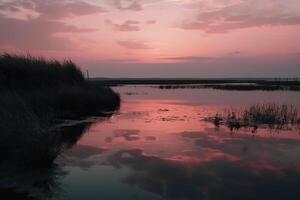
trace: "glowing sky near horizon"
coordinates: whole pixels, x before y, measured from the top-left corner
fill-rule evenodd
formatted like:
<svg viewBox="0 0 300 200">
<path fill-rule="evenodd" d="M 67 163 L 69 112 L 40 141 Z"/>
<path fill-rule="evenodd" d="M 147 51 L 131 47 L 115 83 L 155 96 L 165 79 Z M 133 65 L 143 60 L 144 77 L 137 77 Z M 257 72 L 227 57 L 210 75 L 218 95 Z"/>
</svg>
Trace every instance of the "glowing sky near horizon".
<svg viewBox="0 0 300 200">
<path fill-rule="evenodd" d="M 256 77 L 300 76 L 300 0 L 295 0 L 0 0 L 0 52 L 26 53 L 59 59 L 70 58 L 77 62 L 84 70 L 89 69 L 91 76 L 112 77 Z"/>
</svg>

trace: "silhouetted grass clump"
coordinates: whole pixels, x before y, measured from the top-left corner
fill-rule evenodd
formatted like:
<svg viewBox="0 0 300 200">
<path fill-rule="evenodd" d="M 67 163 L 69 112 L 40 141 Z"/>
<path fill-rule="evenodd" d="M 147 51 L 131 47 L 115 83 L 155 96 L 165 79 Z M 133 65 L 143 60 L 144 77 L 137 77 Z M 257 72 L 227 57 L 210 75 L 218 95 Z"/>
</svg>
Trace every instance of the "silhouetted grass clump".
<svg viewBox="0 0 300 200">
<path fill-rule="evenodd" d="M 298 108 L 292 105 L 288 105 L 284 104 L 280 105 L 274 104 L 256 104 L 258 105 L 253 105 L 248 109 L 244 110 L 241 117 L 243 118 L 244 123 L 249 124 L 247 123 L 264 124 L 271 124 L 284 125 L 289 124 L 293 125 L 299 123 L 300 121 L 299 111 Z"/>
<path fill-rule="evenodd" d="M 5 54 L 0 57 L 0 152 L 1 159 L 0 163 L 8 161 L 30 168 L 43 168 L 51 166 L 53 162 L 63 149 L 63 141 L 66 136 L 62 137 L 61 130 L 57 128 L 57 124 L 66 119 L 77 119 L 93 115 L 98 116 L 107 111 L 113 111 L 119 108 L 120 102 L 120 96 L 107 87 L 87 81 L 77 66 L 71 61 L 59 62 L 55 60 L 46 60 L 42 58 L 37 58 L 29 56 L 20 56 Z"/>
<path fill-rule="evenodd" d="M 267 125 L 270 129 L 286 129 L 290 127 L 299 127 L 300 123 L 300 112 L 299 107 L 296 106 L 283 104 L 281 105 L 270 103 L 266 104 L 259 104 L 253 105 L 248 108 L 239 110 L 226 110 L 223 116 L 217 114 L 213 119 L 214 124 L 217 125 L 223 124 L 227 125 L 230 129 L 238 129 L 242 127 L 253 127 L 253 131 L 256 131 L 259 126 Z"/>
<path fill-rule="evenodd" d="M 32 107 L 25 102 L 21 97 L 16 94 L 5 94 L 4 98 L 1 98 L 0 105 L 0 150 L 1 162 L 5 161 L 16 162 L 20 165 L 35 168 L 48 167 L 52 164 L 54 159 L 58 156 L 60 149 L 60 144 L 58 132 L 59 131 L 52 128 L 55 113 L 50 112 L 40 113 L 35 112 Z"/>
<path fill-rule="evenodd" d="M 58 86 L 64 84 L 73 85 L 82 84 L 85 80 L 83 75 L 79 68 L 70 60 L 66 60 L 62 62 L 55 60 L 47 60 L 41 57 L 33 57 L 29 55 L 25 56 L 12 55 L 8 54 L 4 54 L 0 56 L 0 86 L 4 87 L 15 88 L 40 88 Z"/>
</svg>

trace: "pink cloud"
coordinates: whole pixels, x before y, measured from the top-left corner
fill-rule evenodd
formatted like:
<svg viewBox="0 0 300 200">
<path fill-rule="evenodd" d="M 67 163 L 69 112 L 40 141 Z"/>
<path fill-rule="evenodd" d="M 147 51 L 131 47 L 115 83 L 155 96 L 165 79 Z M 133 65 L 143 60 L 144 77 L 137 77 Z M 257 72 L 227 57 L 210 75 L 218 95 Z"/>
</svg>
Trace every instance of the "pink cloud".
<svg viewBox="0 0 300 200">
<path fill-rule="evenodd" d="M 9 9 L 11 12 L 13 7 L 24 9 L 29 9 L 40 14 L 36 17 L 25 20 L 21 19 L 17 19 L 12 15 L 8 14 L 0 16 L 0 27 L 6 27 L 0 29 L 0 46 L 10 45 L 16 48 L 30 50 L 74 50 L 75 47 L 69 38 L 58 36 L 57 33 L 78 33 L 95 31 L 97 29 L 84 28 L 80 28 L 73 25 L 68 25 L 58 19 L 60 19 L 72 16 L 79 16 L 102 12 L 104 10 L 100 7 L 83 2 L 52 1 L 44 0 L 34 0 L 26 2 L 19 0 L 0 3 L 0 10 L 5 10 Z M 19 11 L 16 9 L 12 14 Z"/>
<path fill-rule="evenodd" d="M 179 61 L 186 62 L 201 62 L 214 61 L 220 59 L 218 58 L 212 57 L 196 56 L 181 56 L 179 57 L 168 57 L 160 58 L 162 60 Z"/>
<path fill-rule="evenodd" d="M 116 8 L 120 10 L 126 10 L 139 11 L 143 10 L 142 7 L 142 6 L 139 0 L 113 0 L 113 4 L 115 7 Z"/>
<path fill-rule="evenodd" d="M 84 2 L 71 2 L 67 3 L 63 1 L 55 1 L 35 0 L 36 2 L 36 11 L 40 13 L 44 16 L 48 18 L 52 18 L 56 19 L 69 17 L 76 16 L 91 15 L 89 14 L 102 13 L 106 11 L 101 7 Z"/>
<path fill-rule="evenodd" d="M 239 29 L 249 28 L 253 27 L 274 26 L 300 25 L 300 15 L 291 11 L 286 7 L 276 1 L 270 0 L 259 0 L 247 1 L 243 0 L 238 3 L 207 11 L 200 11 L 197 16 L 195 20 L 190 20 L 184 21 L 181 27 L 182 29 L 197 30 L 202 30 L 208 33 L 225 33 L 232 30 Z"/>
<path fill-rule="evenodd" d="M 78 33 L 94 31 L 94 29 L 85 29 L 76 27 L 71 25 L 67 25 L 61 22 L 55 21 L 51 21 L 45 20 L 41 18 L 30 20 L 25 20 L 2 18 L 0 16 L 0 26 L 5 28 L 0 29 L 0 45 L 12 45 L 15 47 L 23 49 L 48 50 L 64 50 L 71 49 L 74 47 L 71 41 L 67 38 L 63 37 L 55 36 L 55 33 Z"/>
<path fill-rule="evenodd" d="M 156 20 L 146 20 L 146 22 L 144 23 L 151 25 L 152 24 L 156 24 Z"/>
<path fill-rule="evenodd" d="M 117 44 L 123 47 L 130 49 L 151 49 L 151 47 L 146 44 L 142 42 L 136 41 L 126 40 L 128 41 L 117 41 Z"/>
<path fill-rule="evenodd" d="M 68 2 L 70 1 L 63 0 L 59 1 L 55 0 L 49 1 L 51 0 L 34 0 L 28 1 L 16 0 L 14 1 L 10 1 L 2 3 L 0 3 L 0 10 L 4 10 L 13 12 L 17 12 L 21 9 L 27 9 L 31 10 L 40 14 L 40 17 L 44 17 L 48 19 L 58 19 L 75 16 L 89 15 L 92 14 L 105 12 L 105 11 L 102 7 L 84 2 L 85 1 Z"/>
<path fill-rule="evenodd" d="M 126 20 L 124 23 L 120 24 L 113 23 L 111 20 L 106 20 L 106 24 L 108 24 L 112 26 L 115 31 L 129 32 L 132 31 L 140 31 L 140 27 L 138 26 L 140 23 L 139 21 L 131 20 Z"/>
</svg>

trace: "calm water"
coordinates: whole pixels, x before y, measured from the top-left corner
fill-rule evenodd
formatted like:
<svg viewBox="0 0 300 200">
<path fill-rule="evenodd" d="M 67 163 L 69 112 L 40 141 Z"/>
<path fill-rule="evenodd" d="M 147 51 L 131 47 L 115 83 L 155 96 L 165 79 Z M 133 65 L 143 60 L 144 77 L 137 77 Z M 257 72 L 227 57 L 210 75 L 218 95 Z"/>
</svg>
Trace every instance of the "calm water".
<svg viewBox="0 0 300 200">
<path fill-rule="evenodd" d="M 232 132 L 226 127 L 216 127 L 211 123 L 204 121 L 205 117 L 212 116 L 229 108 L 240 108 L 249 106 L 255 103 L 286 103 L 300 106 L 300 93 L 288 91 L 265 92 L 259 91 L 227 91 L 207 89 L 186 89 L 164 90 L 149 86 L 125 86 L 113 88 L 121 94 L 122 102 L 119 112 L 110 118 L 92 125 L 81 138 L 73 148 L 65 152 L 58 162 L 65 173 L 61 178 L 59 197 L 70 199 L 109 200 L 152 200 L 165 199 L 169 200 L 232 199 L 300 199 L 300 133 L 295 130 L 273 131 L 261 128 L 253 135 L 250 130 L 244 129 Z"/>
</svg>

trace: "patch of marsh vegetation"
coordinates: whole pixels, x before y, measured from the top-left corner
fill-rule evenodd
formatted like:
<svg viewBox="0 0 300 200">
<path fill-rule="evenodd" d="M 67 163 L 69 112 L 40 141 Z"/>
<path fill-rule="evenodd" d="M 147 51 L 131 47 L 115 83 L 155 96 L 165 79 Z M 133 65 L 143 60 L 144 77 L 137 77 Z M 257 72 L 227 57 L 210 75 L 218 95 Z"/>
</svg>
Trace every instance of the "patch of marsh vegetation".
<svg viewBox="0 0 300 200">
<path fill-rule="evenodd" d="M 16 166 L 21 166 L 22 168 L 39 169 L 50 167 L 53 165 L 55 159 L 63 149 L 65 136 L 62 136 L 62 130 L 55 125 L 66 119 L 80 119 L 89 116 L 102 116 L 103 112 L 114 111 L 118 109 L 120 104 L 120 96 L 109 88 L 92 82 L 85 79 L 79 68 L 71 60 L 66 60 L 62 62 L 29 56 L 22 56 L 5 54 L 0 56 L 0 152 L 1 159 L 0 164 L 11 163 Z"/>
<path fill-rule="evenodd" d="M 248 128 L 252 128 L 252 132 L 256 132 L 259 127 L 267 127 L 273 130 L 286 130 L 295 128 L 299 130 L 300 128 L 300 112 L 299 107 L 293 105 L 289 105 L 283 104 L 279 105 L 274 103 L 267 103 L 265 104 L 259 104 L 253 105 L 248 108 L 240 109 L 233 109 L 225 110 L 223 114 L 218 114 L 214 117 L 209 118 L 206 120 L 212 121 L 216 126 L 223 125 L 228 126 L 231 130 L 240 128 L 244 127 Z"/>
</svg>

